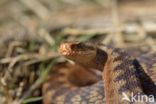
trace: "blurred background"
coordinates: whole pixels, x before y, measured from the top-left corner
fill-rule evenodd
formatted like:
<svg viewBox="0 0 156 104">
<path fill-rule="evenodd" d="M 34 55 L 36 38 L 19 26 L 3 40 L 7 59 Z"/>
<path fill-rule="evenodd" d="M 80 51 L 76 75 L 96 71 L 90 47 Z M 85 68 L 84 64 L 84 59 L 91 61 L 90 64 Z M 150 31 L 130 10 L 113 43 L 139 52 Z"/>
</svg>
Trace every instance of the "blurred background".
<svg viewBox="0 0 156 104">
<path fill-rule="evenodd" d="M 102 43 L 116 47 L 122 48 L 126 50 L 131 54 L 136 57 L 142 54 L 150 53 L 155 52 L 156 48 L 156 0 L 0 0 L 0 68 L 0 104 L 8 104 L 13 103 L 17 104 L 21 103 L 25 104 L 32 103 L 42 103 L 42 92 L 41 94 L 42 85 L 48 75 L 54 64 L 60 62 L 64 61 L 64 59 L 61 59 L 57 51 L 60 44 L 65 41 L 78 41 L 83 42 Z"/>
</svg>

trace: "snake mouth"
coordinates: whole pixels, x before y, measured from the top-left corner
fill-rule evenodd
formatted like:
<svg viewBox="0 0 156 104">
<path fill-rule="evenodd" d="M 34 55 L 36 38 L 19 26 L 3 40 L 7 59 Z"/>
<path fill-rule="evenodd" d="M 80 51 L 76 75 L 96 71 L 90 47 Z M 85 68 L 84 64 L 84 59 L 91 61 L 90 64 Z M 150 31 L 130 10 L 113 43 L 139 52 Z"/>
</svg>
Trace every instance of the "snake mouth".
<svg viewBox="0 0 156 104">
<path fill-rule="evenodd" d="M 74 55 L 79 56 L 92 54 L 96 52 L 94 47 L 92 46 L 87 45 L 83 43 L 78 42 L 72 43 L 74 42 L 67 42 L 69 43 L 64 43 L 60 45 L 59 52 L 61 55 L 66 56 L 76 56 Z"/>
</svg>

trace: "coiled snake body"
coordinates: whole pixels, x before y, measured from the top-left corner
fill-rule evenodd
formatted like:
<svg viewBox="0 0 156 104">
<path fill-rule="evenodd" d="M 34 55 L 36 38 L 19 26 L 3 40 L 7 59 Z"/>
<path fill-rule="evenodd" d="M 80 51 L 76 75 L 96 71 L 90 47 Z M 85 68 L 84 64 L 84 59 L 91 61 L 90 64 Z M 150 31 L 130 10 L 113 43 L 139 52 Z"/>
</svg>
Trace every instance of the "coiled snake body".
<svg viewBox="0 0 156 104">
<path fill-rule="evenodd" d="M 51 77 L 49 81 L 44 85 L 43 90 L 43 102 L 46 104 L 50 104 L 48 103 L 55 104 L 150 104 L 150 102 L 145 100 L 144 98 L 142 102 L 134 101 L 122 100 L 123 98 L 123 94 L 130 99 L 132 94 L 137 96 L 137 95 L 141 96 L 142 95 L 147 95 L 147 97 L 150 95 L 156 97 L 156 87 L 154 82 L 156 77 L 155 73 L 154 75 L 154 70 L 152 70 L 152 66 L 154 63 L 150 65 L 145 62 L 140 63 L 139 61 L 128 54 L 124 51 L 120 49 L 115 48 L 111 48 L 100 44 L 95 46 L 96 45 L 92 45 L 83 43 L 77 43 L 79 42 L 75 43 L 64 43 L 61 45 L 59 50 L 60 54 L 71 60 L 72 60 L 88 69 L 94 69 L 98 70 L 102 72 L 102 80 L 101 80 L 96 83 L 91 85 L 78 87 L 73 84 L 73 85 L 69 82 L 67 77 L 65 77 L 72 73 L 70 73 L 66 72 L 66 74 L 64 78 L 57 79 L 59 75 L 63 75 L 61 71 L 62 70 L 57 71 L 58 75 L 56 74 L 55 76 Z M 91 77 L 93 82 L 97 79 L 92 78 L 93 75 L 87 74 L 92 72 L 83 71 L 82 67 L 80 71 L 78 67 L 77 73 L 73 72 L 76 75 L 81 73 L 81 71 L 87 73 L 85 77 Z M 79 77 L 83 77 L 83 75 L 79 75 Z M 149 76 L 154 76 L 152 77 Z M 155 103 L 154 101 L 153 104 Z"/>
</svg>

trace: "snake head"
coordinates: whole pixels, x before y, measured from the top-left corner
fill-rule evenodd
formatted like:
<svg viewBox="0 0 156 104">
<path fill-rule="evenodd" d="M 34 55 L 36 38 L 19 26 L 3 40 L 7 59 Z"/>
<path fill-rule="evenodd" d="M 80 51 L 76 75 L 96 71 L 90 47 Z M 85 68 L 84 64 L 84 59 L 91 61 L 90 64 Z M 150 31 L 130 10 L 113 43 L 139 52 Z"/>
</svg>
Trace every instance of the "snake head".
<svg viewBox="0 0 156 104">
<path fill-rule="evenodd" d="M 90 45 L 89 43 L 73 42 L 65 42 L 67 43 L 63 43 L 60 45 L 59 52 L 60 54 L 65 57 L 76 62 L 77 63 L 79 63 L 85 65 L 85 66 L 90 65 L 94 62 L 96 62 L 92 60 L 95 60 L 96 56 L 96 47 L 93 46 L 95 45 Z"/>
</svg>

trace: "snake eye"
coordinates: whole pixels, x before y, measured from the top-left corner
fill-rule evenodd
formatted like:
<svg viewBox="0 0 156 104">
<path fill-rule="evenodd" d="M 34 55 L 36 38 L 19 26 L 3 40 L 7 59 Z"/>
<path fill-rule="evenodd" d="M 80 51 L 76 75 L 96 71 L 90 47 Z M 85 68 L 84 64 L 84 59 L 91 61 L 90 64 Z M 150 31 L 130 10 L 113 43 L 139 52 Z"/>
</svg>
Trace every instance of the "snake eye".
<svg viewBox="0 0 156 104">
<path fill-rule="evenodd" d="M 77 44 L 72 44 L 71 47 L 72 50 L 77 51 L 83 51 L 81 52 L 85 51 L 84 52 L 92 50 L 94 50 L 94 47 L 84 43 L 75 43 Z"/>
<path fill-rule="evenodd" d="M 76 43 L 78 44 L 73 44 L 71 45 L 71 49 L 77 51 L 81 51 L 85 48 L 84 47 L 81 43 Z"/>
</svg>

